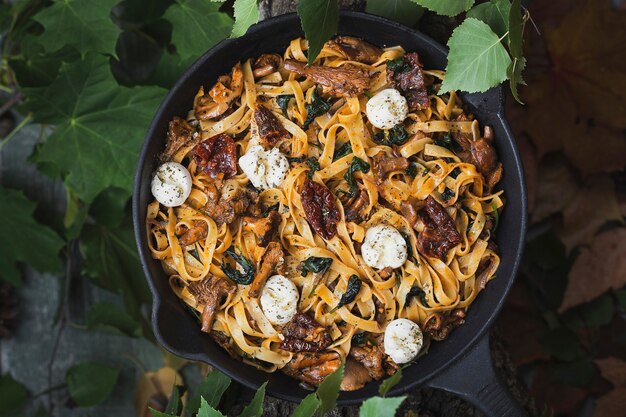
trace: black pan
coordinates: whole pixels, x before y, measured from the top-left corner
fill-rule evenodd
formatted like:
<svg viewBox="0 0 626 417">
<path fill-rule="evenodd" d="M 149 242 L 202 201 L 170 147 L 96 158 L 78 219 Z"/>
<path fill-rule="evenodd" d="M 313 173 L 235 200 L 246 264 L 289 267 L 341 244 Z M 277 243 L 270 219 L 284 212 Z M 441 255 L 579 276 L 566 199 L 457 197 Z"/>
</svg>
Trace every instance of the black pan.
<svg viewBox="0 0 626 417">
<path fill-rule="evenodd" d="M 289 14 L 270 19 L 255 25 L 241 38 L 225 40 L 206 53 L 186 71 L 164 100 L 151 123 L 139 157 L 133 197 L 133 213 L 136 238 L 140 256 L 153 297 L 152 322 L 156 338 L 162 346 L 176 355 L 192 360 L 207 362 L 244 385 L 255 389 L 268 379 L 267 393 L 285 400 L 298 402 L 309 393 L 290 378 L 280 372 L 268 374 L 233 359 L 201 331 L 196 320 L 185 308 L 169 287 L 166 275 L 158 262 L 152 259 L 146 241 L 146 208 L 151 199 L 150 180 L 157 163 L 156 155 L 164 148 L 168 121 L 174 116 L 185 117 L 199 86 L 213 84 L 218 76 L 229 71 L 236 62 L 267 52 L 283 52 L 290 40 L 303 35 L 297 15 Z M 505 191 L 506 205 L 499 223 L 497 243 L 500 249 L 501 262 L 496 279 L 491 282 L 470 307 L 466 323 L 455 330 L 447 340 L 432 344 L 429 353 L 405 369 L 402 381 L 391 391 L 391 395 L 397 395 L 419 385 L 442 388 L 457 393 L 491 416 L 524 415 L 496 376 L 489 352 L 488 330 L 493 323 L 513 282 L 521 258 L 526 224 L 526 198 L 522 166 L 515 143 L 504 117 L 502 88 L 495 88 L 483 94 L 461 95 L 468 108 L 482 124 L 493 126 L 499 157 L 505 169 L 501 185 Z M 355 36 L 381 46 L 401 45 L 408 51 L 417 51 L 426 68 L 445 69 L 447 50 L 427 36 L 384 18 L 355 12 L 341 12 L 339 34 Z M 377 394 L 378 382 L 373 382 L 356 392 L 341 392 L 338 404 L 355 404 Z"/>
</svg>

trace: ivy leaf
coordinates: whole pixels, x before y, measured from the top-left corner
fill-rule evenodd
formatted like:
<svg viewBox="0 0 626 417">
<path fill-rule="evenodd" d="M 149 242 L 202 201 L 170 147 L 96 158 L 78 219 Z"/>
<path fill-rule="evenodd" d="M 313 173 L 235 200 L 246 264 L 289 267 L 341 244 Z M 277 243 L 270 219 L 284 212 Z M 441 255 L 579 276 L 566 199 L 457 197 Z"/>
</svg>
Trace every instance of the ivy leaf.
<svg viewBox="0 0 626 417">
<path fill-rule="evenodd" d="M 257 0 L 236 0 L 234 4 L 234 12 L 235 22 L 232 31 L 231 37 L 238 37 L 245 34 L 250 26 L 258 22 L 259 18 L 259 9 L 257 5 Z"/>
<path fill-rule="evenodd" d="M 405 395 L 400 397 L 387 398 L 375 397 L 366 400 L 361 406 L 359 412 L 359 417 L 394 417 L 396 411 L 404 400 L 407 399 Z"/>
<path fill-rule="evenodd" d="M 509 29 L 509 16 L 511 8 L 510 0 L 492 0 L 475 6 L 467 12 L 467 17 L 475 18 L 488 24 L 495 34 L 501 37 L 504 36 Z"/>
<path fill-rule="evenodd" d="M 214 407 L 218 406 L 222 396 L 231 383 L 231 379 L 219 371 L 215 370 L 208 374 L 202 383 L 198 386 L 188 402 L 186 408 L 186 415 L 190 417 L 197 412 L 201 404 L 201 399 L 207 401 L 210 406 Z"/>
<path fill-rule="evenodd" d="M 205 399 L 201 397 L 201 403 L 200 408 L 198 411 L 197 417 L 225 417 L 220 411 L 216 410 L 213 406 L 209 405 Z"/>
<path fill-rule="evenodd" d="M 292 417 L 313 417 L 320 406 L 320 402 L 315 392 L 306 396 L 293 412 Z"/>
<path fill-rule="evenodd" d="M 297 10 L 298 15 L 300 18 L 302 27 L 309 43 L 308 56 L 308 63 L 312 64 L 322 49 L 325 42 L 337 33 L 339 18 L 339 9 L 337 0 L 302 0 L 298 3 Z"/>
<path fill-rule="evenodd" d="M 136 250 L 132 228 L 128 226 L 112 229 L 94 225 L 86 225 L 81 235 L 80 248 L 85 261 L 83 273 L 95 284 L 110 291 L 116 292 L 122 295 L 126 309 L 129 315 L 145 326 L 145 321 L 141 312 L 141 306 L 151 302 L 151 297 L 146 284 Z M 148 330 L 143 334 L 147 336 L 152 333 Z"/>
<path fill-rule="evenodd" d="M 342 362 L 341 366 L 335 371 L 324 379 L 324 380 L 319 386 L 316 392 L 320 402 L 319 411 L 319 415 L 323 416 L 328 412 L 335 408 L 344 371 L 345 362 Z"/>
<path fill-rule="evenodd" d="M 108 398 L 115 387 L 119 376 L 119 370 L 114 368 L 97 363 L 91 362 L 85 362 L 68 369 L 65 378 L 71 398 L 80 406 L 85 407 L 94 406 L 101 403 Z"/>
<path fill-rule="evenodd" d="M 36 204 L 25 197 L 21 192 L 0 187 L 0 234 L 0 278 L 15 285 L 19 285 L 21 280 L 20 273 L 15 264 L 19 262 L 26 262 L 41 272 L 48 271 L 56 271 L 60 269 L 61 265 L 58 254 L 65 242 L 51 229 L 36 222 L 33 216 Z"/>
<path fill-rule="evenodd" d="M 440 15 L 451 16 L 455 16 L 461 13 L 470 9 L 474 5 L 475 0 L 411 0 L 414 2 Z"/>
<path fill-rule="evenodd" d="M 230 34 L 233 29 L 233 20 L 227 15 L 219 11 L 221 4 L 202 0 L 178 0 L 169 7 L 163 17 L 172 24 L 172 41 L 181 59 L 185 60 L 191 57 L 196 58 Z"/>
<path fill-rule="evenodd" d="M 10 415 L 17 412 L 23 408 L 27 399 L 27 390 L 22 384 L 13 379 L 14 378 L 8 373 L 0 377 L 0 415 Z"/>
<path fill-rule="evenodd" d="M 456 28 L 448 42 L 449 52 L 445 78 L 441 88 L 440 93 L 456 90 L 470 92 L 483 92 L 502 83 L 507 77 L 507 69 L 511 63 L 509 55 L 497 36 L 486 23 L 473 18 L 467 18 L 460 26 Z"/>
<path fill-rule="evenodd" d="M 390 377 L 386 379 L 380 384 L 379 389 L 379 395 L 384 398 L 392 388 L 399 383 L 402 378 L 402 368 Z"/>
<path fill-rule="evenodd" d="M 366 12 L 376 15 L 382 16 L 409 26 L 414 26 L 421 18 L 424 12 L 423 8 L 410 0 L 367 0 Z"/>
<path fill-rule="evenodd" d="M 35 122 L 58 125 L 37 153 L 36 163 L 49 163 L 63 168 L 66 175 L 65 182 L 84 202 L 91 202 L 101 191 L 110 186 L 116 186 L 131 192 L 135 163 L 145 131 L 166 90 L 155 87 L 142 87 L 128 88 L 119 86 L 111 75 L 108 58 L 98 55 L 90 55 L 84 60 L 62 65 L 57 79 L 48 88 L 33 88 L 23 89 L 26 96 L 25 107 L 34 113 Z"/>
<path fill-rule="evenodd" d="M 239 417 L 261 417 L 263 414 L 263 404 L 265 396 L 265 392 L 267 383 L 266 381 L 256 392 L 252 400 L 242 411 Z"/>
<path fill-rule="evenodd" d="M 39 38 L 46 51 L 50 53 L 58 50 L 67 45 L 75 47 L 83 57 L 91 51 L 115 55 L 115 46 L 120 30 L 113 22 L 110 16 L 112 7 L 121 0 L 54 0 L 53 4 L 35 15 L 33 19 L 41 24 L 45 29 Z"/>
<path fill-rule="evenodd" d="M 125 335 L 132 337 L 140 337 L 142 332 L 140 323 L 124 311 L 120 310 L 117 306 L 106 302 L 102 302 L 92 305 L 87 315 L 86 324 L 88 329 L 93 330 L 98 330 L 113 333 Z"/>
</svg>

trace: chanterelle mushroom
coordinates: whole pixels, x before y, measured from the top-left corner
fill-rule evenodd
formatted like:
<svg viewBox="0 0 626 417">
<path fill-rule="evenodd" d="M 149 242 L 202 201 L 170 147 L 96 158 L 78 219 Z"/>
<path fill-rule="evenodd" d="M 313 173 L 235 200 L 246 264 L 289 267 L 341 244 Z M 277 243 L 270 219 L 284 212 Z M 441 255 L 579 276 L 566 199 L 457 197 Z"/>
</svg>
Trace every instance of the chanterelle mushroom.
<svg viewBox="0 0 626 417">
<path fill-rule="evenodd" d="M 257 237 L 257 241 L 260 246 L 265 246 L 275 238 L 277 231 L 283 217 L 276 211 L 270 211 L 266 217 L 255 217 L 247 216 L 243 218 L 243 230 L 253 232 Z"/>
<path fill-rule="evenodd" d="M 190 284 L 187 288 L 196 300 L 197 304 L 203 306 L 201 318 L 202 322 L 201 330 L 206 333 L 210 333 L 215 319 L 215 313 L 221 302 L 224 297 L 235 292 L 237 286 L 227 279 L 214 276 L 209 276 L 201 280 Z"/>
<path fill-rule="evenodd" d="M 255 79 L 264 77 L 271 74 L 279 69 L 282 63 L 282 57 L 277 54 L 263 54 L 258 58 L 257 58 L 252 67 Z"/>
<path fill-rule="evenodd" d="M 321 85 L 324 93 L 332 95 L 336 97 L 355 96 L 362 94 L 369 86 L 369 73 L 364 69 L 351 64 L 346 64 L 339 67 L 333 67 L 318 65 L 312 65 L 308 66 L 303 62 L 292 60 L 285 60 L 284 65 L 285 69 L 296 73 L 305 76 L 317 84 Z"/>
<path fill-rule="evenodd" d="M 200 120 L 208 120 L 219 116 L 225 113 L 234 99 L 240 96 L 243 90 L 243 72 L 239 62 L 234 66 L 230 75 L 223 75 L 219 77 L 217 82 L 206 95 L 202 86 L 194 100 L 194 110 L 196 118 Z"/>
<path fill-rule="evenodd" d="M 280 272 L 281 271 L 285 261 L 282 246 L 277 242 L 270 242 L 267 247 L 265 252 L 261 260 L 259 269 L 250 287 L 249 296 L 255 298 L 259 297 L 261 291 L 267 280 L 274 271 Z"/>
<path fill-rule="evenodd" d="M 327 42 L 327 47 L 341 54 L 344 58 L 369 64 L 375 63 L 380 57 L 383 52 L 381 49 L 373 45 L 358 38 L 349 36 L 337 36 L 337 37 Z"/>
</svg>

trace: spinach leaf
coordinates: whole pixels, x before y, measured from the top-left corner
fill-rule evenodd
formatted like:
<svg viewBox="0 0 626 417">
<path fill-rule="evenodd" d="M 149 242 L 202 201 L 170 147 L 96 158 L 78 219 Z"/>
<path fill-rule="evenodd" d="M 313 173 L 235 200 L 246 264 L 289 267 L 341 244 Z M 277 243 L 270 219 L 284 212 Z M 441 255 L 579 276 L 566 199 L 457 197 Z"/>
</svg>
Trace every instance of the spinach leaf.
<svg viewBox="0 0 626 417">
<path fill-rule="evenodd" d="M 307 114 L 307 116 L 303 125 L 303 130 L 308 129 L 309 125 L 313 122 L 315 118 L 329 111 L 331 106 L 330 102 L 325 101 L 318 93 L 317 90 L 314 90 L 311 97 L 311 103 L 306 103 L 305 107 Z"/>
<path fill-rule="evenodd" d="M 452 132 L 446 132 L 446 133 L 442 135 L 437 139 L 434 141 L 437 146 L 440 146 L 450 150 L 452 150 L 453 143 L 453 139 L 451 133 Z"/>
<path fill-rule="evenodd" d="M 388 60 L 386 61 L 387 69 L 388 69 L 395 72 L 404 72 L 410 69 L 410 65 L 406 63 L 403 57 L 400 57 L 393 60 Z"/>
<path fill-rule="evenodd" d="M 308 178 L 311 179 L 316 171 L 319 171 L 320 169 L 319 161 L 315 158 L 311 157 L 306 160 L 307 167 L 308 166 L 309 167 Z"/>
<path fill-rule="evenodd" d="M 352 148 L 351 143 L 352 142 L 348 141 L 342 145 L 338 148 L 336 148 L 333 157 L 333 161 L 345 156 L 353 152 Z"/>
<path fill-rule="evenodd" d="M 255 273 L 255 267 L 253 263 L 245 257 L 234 252 L 232 248 L 227 249 L 225 253 L 233 258 L 242 268 L 244 272 L 240 272 L 224 262 L 221 263 L 222 270 L 226 275 L 229 278 L 236 283 L 244 285 L 250 285 L 254 279 Z"/>
<path fill-rule="evenodd" d="M 414 163 L 410 163 L 408 168 L 406 170 L 406 175 L 410 177 L 411 178 L 415 178 L 417 174 L 417 165 Z"/>
<path fill-rule="evenodd" d="M 357 333 L 352 336 L 351 343 L 353 345 L 358 345 L 360 346 L 365 344 L 366 340 L 366 336 L 367 336 L 365 332 L 359 332 L 361 333 Z"/>
<path fill-rule="evenodd" d="M 374 141 L 380 144 L 389 146 L 394 145 L 402 145 L 407 141 L 408 137 L 408 133 L 400 123 L 391 129 L 376 133 L 374 136 Z"/>
<path fill-rule="evenodd" d="M 347 287 L 345 292 L 342 296 L 337 306 L 329 312 L 332 313 L 341 307 L 353 301 L 360 290 L 361 286 L 361 282 L 360 278 L 356 275 L 352 275 L 349 279 Z"/>
<path fill-rule="evenodd" d="M 330 258 L 311 256 L 301 263 L 301 275 L 306 276 L 309 272 L 318 273 L 322 275 L 326 273 L 334 259 Z"/>
<path fill-rule="evenodd" d="M 349 186 L 349 191 L 345 193 L 350 197 L 354 197 L 356 195 L 358 188 L 356 181 L 354 177 L 354 173 L 358 171 L 362 171 L 364 173 L 368 173 L 370 169 L 370 165 L 366 162 L 359 158 L 355 156 L 352 160 L 349 168 L 344 177 Z"/>
<path fill-rule="evenodd" d="M 288 106 L 291 99 L 294 98 L 294 95 L 280 95 L 275 98 L 276 102 L 282 110 L 283 114 L 287 119 L 288 117 Z"/>
<path fill-rule="evenodd" d="M 455 167 L 449 174 L 449 176 L 455 179 L 456 179 L 461 172 L 461 169 L 459 167 Z"/>
<path fill-rule="evenodd" d="M 287 159 L 290 164 L 293 163 L 297 163 L 304 162 L 306 158 L 305 156 L 300 156 L 298 157 L 287 157 Z"/>
<path fill-rule="evenodd" d="M 421 304 L 425 307 L 429 307 L 429 305 L 426 298 L 426 293 L 418 286 L 413 286 L 407 294 L 406 297 L 405 304 L 408 304 L 410 302 L 410 298 L 415 296 L 419 297 Z"/>
<path fill-rule="evenodd" d="M 451 199 L 455 196 L 455 191 L 447 187 L 443 190 L 442 197 L 445 201 L 447 201 Z"/>
</svg>

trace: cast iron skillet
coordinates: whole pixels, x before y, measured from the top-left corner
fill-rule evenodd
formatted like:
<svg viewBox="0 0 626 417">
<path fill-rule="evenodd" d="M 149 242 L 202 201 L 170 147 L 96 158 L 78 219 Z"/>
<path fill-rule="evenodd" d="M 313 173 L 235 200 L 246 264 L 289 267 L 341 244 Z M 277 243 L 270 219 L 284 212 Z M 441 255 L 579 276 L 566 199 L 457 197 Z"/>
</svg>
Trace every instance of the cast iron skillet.
<svg viewBox="0 0 626 417">
<path fill-rule="evenodd" d="M 235 63 L 265 52 L 283 52 L 290 40 L 303 35 L 297 15 L 289 14 L 266 20 L 254 26 L 242 38 L 225 40 L 206 53 L 186 71 L 167 96 L 154 117 L 141 151 L 136 174 L 133 198 L 133 214 L 136 239 L 143 267 L 153 295 L 152 321 L 156 337 L 160 344 L 176 355 L 189 359 L 207 362 L 246 386 L 255 389 L 268 379 L 267 393 L 285 400 L 298 402 L 309 393 L 294 380 L 279 372 L 268 374 L 233 359 L 207 336 L 201 332 L 196 320 L 185 308 L 169 287 L 167 278 L 159 263 L 151 258 L 146 239 L 146 208 L 151 199 L 150 182 L 157 163 L 156 155 L 164 149 L 168 122 L 174 116 L 185 116 L 192 105 L 194 96 L 201 85 L 212 85 L 219 75 L 229 72 Z M 495 374 L 489 351 L 488 329 L 493 323 L 513 282 L 520 260 L 526 225 L 526 198 L 522 166 L 514 140 L 504 118 L 502 88 L 495 88 L 483 94 L 462 95 L 463 100 L 482 125 L 493 126 L 499 157 L 505 169 L 501 185 L 505 191 L 506 205 L 499 222 L 497 243 L 500 249 L 501 262 L 496 279 L 491 282 L 470 307 L 466 323 L 455 330 L 446 341 L 432 343 L 429 353 L 405 369 L 402 381 L 389 394 L 397 395 L 419 385 L 441 388 L 458 394 L 491 416 L 520 416 L 524 414 Z M 426 36 L 399 24 L 380 17 L 354 12 L 341 12 L 339 34 L 352 35 L 381 46 L 402 45 L 406 51 L 417 51 L 426 68 L 445 69 L 447 50 Z M 343 405 L 358 403 L 377 394 L 378 382 L 372 382 L 359 391 L 341 393 L 338 402 Z"/>
</svg>

